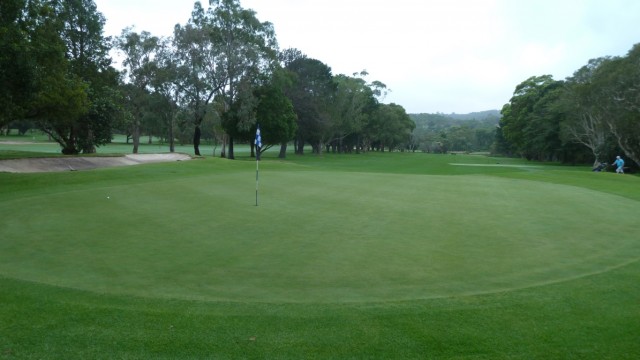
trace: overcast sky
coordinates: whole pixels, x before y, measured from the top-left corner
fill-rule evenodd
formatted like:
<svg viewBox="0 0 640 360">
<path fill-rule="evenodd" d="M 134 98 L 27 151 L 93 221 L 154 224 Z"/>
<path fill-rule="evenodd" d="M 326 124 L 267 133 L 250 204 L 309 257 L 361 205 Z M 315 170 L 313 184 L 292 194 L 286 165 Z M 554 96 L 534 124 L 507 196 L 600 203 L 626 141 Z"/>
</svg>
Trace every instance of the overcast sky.
<svg viewBox="0 0 640 360">
<path fill-rule="evenodd" d="M 378 80 L 386 84 L 392 91 L 383 102 L 400 104 L 410 113 L 465 113 L 501 108 L 510 98 L 516 85 L 532 76 L 551 74 L 556 80 L 562 80 L 587 63 L 589 59 L 605 56 L 624 56 L 640 38 L 640 1 L 635 0 L 309 0 L 240 0 L 243 7 L 255 10 L 259 20 L 273 22 L 280 49 L 297 48 L 309 57 L 317 59 L 331 67 L 334 74 L 351 74 L 365 69 L 369 72 L 368 81 Z M 194 0 L 95 0 L 99 11 L 106 16 L 105 35 L 119 35 L 123 28 L 134 25 L 137 32 L 145 30 L 159 36 L 170 36 L 175 24 L 188 22 Z"/>
</svg>

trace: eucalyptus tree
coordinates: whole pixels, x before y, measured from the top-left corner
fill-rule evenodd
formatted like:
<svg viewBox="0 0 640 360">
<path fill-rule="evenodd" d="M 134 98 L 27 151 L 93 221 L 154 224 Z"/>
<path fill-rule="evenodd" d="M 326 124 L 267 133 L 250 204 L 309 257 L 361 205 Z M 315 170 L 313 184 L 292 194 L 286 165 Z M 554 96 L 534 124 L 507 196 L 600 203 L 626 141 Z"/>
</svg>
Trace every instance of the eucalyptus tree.
<svg viewBox="0 0 640 360">
<path fill-rule="evenodd" d="M 222 113 L 222 125 L 226 133 L 229 137 L 228 150 L 228 159 L 234 159 L 234 140 L 245 140 L 249 141 L 252 137 L 250 134 L 252 127 L 254 136 L 255 133 L 257 118 L 257 109 L 259 100 L 254 94 L 254 88 L 251 79 L 245 78 L 239 83 L 235 85 L 235 100 L 230 104 L 228 104 L 227 110 Z"/>
<path fill-rule="evenodd" d="M 591 59 L 588 64 L 575 71 L 573 76 L 567 79 L 559 105 L 567 115 L 562 125 L 563 134 L 568 140 L 585 146 L 591 151 L 594 161 L 594 166 L 602 162 L 606 153 L 607 144 L 610 133 L 605 120 L 606 116 L 599 91 L 594 81 L 594 77 L 599 67 L 604 63 L 611 60 L 608 58 Z"/>
<path fill-rule="evenodd" d="M 531 159 L 542 161 L 566 161 L 567 154 L 564 150 L 561 135 L 561 125 L 566 117 L 564 113 L 558 105 L 561 98 L 564 85 L 564 81 L 552 81 L 535 104 L 529 118 L 524 130 L 526 135 L 525 140 L 525 151 Z"/>
<path fill-rule="evenodd" d="M 270 80 L 255 88 L 251 81 L 244 81 L 239 84 L 237 98 L 223 117 L 223 125 L 229 135 L 236 139 L 248 142 L 251 147 L 251 156 L 260 156 L 253 151 L 257 150 L 261 153 L 277 145 L 281 147 L 279 157 L 286 158 L 286 143 L 294 138 L 297 126 L 296 117 L 291 100 L 285 95 L 284 90 L 288 80 L 288 73 L 278 67 L 271 75 Z M 260 126 L 262 137 L 262 147 L 255 149 L 253 142 L 258 124 Z"/>
<path fill-rule="evenodd" d="M 295 154 L 303 154 L 305 141 L 312 145 L 313 152 L 320 153 L 326 142 L 331 136 L 331 104 L 334 98 L 336 90 L 336 84 L 333 79 L 330 67 L 318 60 L 305 57 L 298 57 L 287 64 L 286 69 L 290 71 L 294 77 L 293 83 L 286 91 L 287 96 L 291 99 L 298 121 L 297 125 L 298 129 L 295 144 Z"/>
<path fill-rule="evenodd" d="M 603 103 L 606 113 L 605 120 L 618 145 L 623 152 L 637 164 L 640 164 L 640 121 L 637 121 L 640 117 L 640 44 L 635 44 L 626 56 L 612 59 L 599 67 L 596 76 L 596 83 L 604 99 Z"/>
<path fill-rule="evenodd" d="M 296 48 L 288 48 L 283 50 L 278 53 L 278 59 L 282 67 L 286 68 L 295 60 L 307 58 L 307 56 L 300 50 Z"/>
<path fill-rule="evenodd" d="M 13 40 L 25 40 L 20 44 L 13 44 L 18 47 L 10 47 L 0 55 L 2 59 L 25 60 L 20 64 L 2 64 L 3 72 L 12 73 L 9 77 L 8 88 L 10 97 L 13 101 L 17 100 L 16 107 L 9 106 L 8 116 L 23 116 L 34 121 L 42 129 L 61 145 L 64 154 L 72 154 L 80 152 L 80 120 L 89 113 L 90 105 L 88 93 L 89 86 L 80 75 L 73 72 L 68 54 L 68 48 L 63 38 L 65 19 L 59 16 L 60 10 L 51 1 L 34 1 L 22 2 L 22 8 L 17 12 L 4 12 L 8 5 L 20 5 L 11 0 L 9 2 L 2 2 L 3 22 L 13 18 L 19 26 L 24 37 L 20 39 L 13 36 Z M 21 83 L 15 84 L 16 77 L 23 77 Z M 12 51 L 23 52 L 23 54 L 17 54 Z M 11 40 L 10 36 L 4 40 Z"/>
<path fill-rule="evenodd" d="M 201 155 L 199 148 L 201 133 L 200 127 L 208 108 L 208 104 L 212 101 L 215 94 L 221 91 L 226 84 L 225 70 L 219 65 L 220 47 L 217 34 L 205 27 L 205 11 L 200 3 L 196 2 L 190 18 L 186 25 L 176 25 L 174 29 L 173 44 L 175 51 L 176 78 L 180 95 L 180 103 L 190 110 L 195 128 L 193 142 L 195 155 Z"/>
<path fill-rule="evenodd" d="M 55 138 L 68 140 L 61 144 L 65 153 L 76 153 L 80 151 L 87 153 L 95 152 L 96 146 L 103 145 L 111 141 L 112 133 L 112 124 L 122 115 L 120 95 L 118 91 L 118 73 L 111 65 L 111 60 L 109 53 L 111 47 L 109 38 L 103 36 L 103 29 L 105 22 L 104 16 L 97 10 L 97 6 L 93 0 L 51 0 L 52 4 L 61 27 L 59 34 L 65 46 L 66 59 L 68 60 L 70 73 L 81 80 L 87 86 L 86 93 L 89 100 L 89 107 L 87 112 L 76 119 L 67 119 L 53 123 L 45 119 L 43 128 Z"/>
<path fill-rule="evenodd" d="M 0 58 L 0 62 L 13 61 L 20 62 L 5 68 L 3 64 L 3 71 L 12 72 L 6 89 L 11 92 L 12 104 L 7 105 L 11 117 L 18 115 L 34 120 L 37 125 L 61 145 L 63 153 L 68 154 L 95 152 L 95 147 L 108 143 L 111 139 L 111 124 L 121 115 L 118 89 L 118 74 L 111 64 L 109 56 L 109 39 L 102 36 L 102 31 L 105 20 L 92 0 L 76 0 L 22 1 L 8 0 L 2 2 L 2 22 L 16 25 L 8 28 L 6 40 L 13 41 L 17 47 L 8 47 Z M 14 31 L 18 28 L 22 28 L 20 35 Z M 16 83 L 16 76 L 23 79 Z"/>
<path fill-rule="evenodd" d="M 125 79 L 130 86 L 128 87 L 130 94 L 128 98 L 133 120 L 130 126 L 131 132 L 133 139 L 133 153 L 138 153 L 140 141 L 142 122 L 149 110 L 149 105 L 152 87 L 157 71 L 156 57 L 159 50 L 159 38 L 146 31 L 138 33 L 129 27 L 122 30 L 121 34 L 115 41 L 117 47 L 124 56 L 123 64 Z"/>
<path fill-rule="evenodd" d="M 154 75 L 151 79 L 151 86 L 154 92 L 154 102 L 159 110 L 159 116 L 162 120 L 163 124 L 166 129 L 166 133 L 169 143 L 170 152 L 175 152 L 175 135 L 176 119 L 179 109 L 178 105 L 180 100 L 179 81 L 177 77 L 177 53 L 172 46 L 172 40 L 168 38 L 160 38 L 158 44 L 155 60 L 155 71 Z"/>
<path fill-rule="evenodd" d="M 221 42 L 222 55 L 219 64 L 225 71 L 227 81 L 219 94 L 227 111 L 235 102 L 240 102 L 239 107 L 245 109 L 231 127 L 224 127 L 230 133 L 247 134 L 255 125 L 256 119 L 251 110 L 257 106 L 258 102 L 253 96 L 253 90 L 268 80 L 277 63 L 277 42 L 273 25 L 268 22 L 261 22 L 257 17 L 255 11 L 242 8 L 238 0 L 210 0 L 209 4 L 214 6 L 209 10 L 208 24 L 218 35 Z M 233 145 L 234 138 L 230 137 L 228 158 L 234 158 Z"/>
<path fill-rule="evenodd" d="M 500 124 L 501 135 L 519 155 L 531 159 L 537 159 L 541 160 L 546 157 L 552 156 L 558 145 L 560 137 L 560 129 L 559 125 L 561 120 L 551 107 L 553 100 L 557 98 L 557 90 L 562 86 L 562 82 L 554 80 L 550 74 L 541 76 L 532 76 L 517 86 L 509 103 L 503 109 Z"/>
<path fill-rule="evenodd" d="M 385 151 L 385 148 L 391 151 L 397 149 L 403 149 L 408 145 L 411 140 L 411 135 L 416 126 L 415 122 L 411 119 L 402 106 L 394 103 L 388 104 L 380 104 L 372 118 L 368 131 L 368 146 L 374 150 Z"/>
<path fill-rule="evenodd" d="M 285 94 L 281 84 L 275 79 L 255 90 L 255 95 L 258 100 L 257 113 L 256 119 L 260 126 L 261 130 L 263 146 L 258 151 L 262 152 L 276 145 L 280 145 L 279 158 L 286 158 L 286 143 L 294 138 L 297 128 L 297 117 L 290 99 Z"/>
<path fill-rule="evenodd" d="M 366 70 L 359 73 L 354 73 L 352 78 L 343 74 L 333 77 L 336 84 L 336 91 L 334 99 L 332 103 L 332 129 L 333 137 L 331 141 L 334 151 L 337 149 L 338 152 L 349 151 L 355 147 L 358 152 L 360 149 L 360 142 L 362 138 L 364 128 L 378 105 L 374 90 L 362 77 L 367 75 Z M 349 138 L 352 141 L 344 141 Z"/>
<path fill-rule="evenodd" d="M 496 135 L 496 129 L 495 125 L 493 126 L 485 126 L 475 129 L 475 140 L 476 148 L 473 150 L 481 151 L 485 151 L 489 150 L 491 146 L 494 142 Z"/>
<path fill-rule="evenodd" d="M 272 24 L 258 20 L 254 11 L 242 8 L 238 0 L 209 0 L 209 7 L 206 11 L 198 1 L 195 5 L 190 19 L 186 26 L 176 26 L 174 33 L 174 43 L 178 56 L 178 79 L 181 79 L 180 90 L 184 96 L 182 102 L 189 106 L 193 114 L 195 128 L 194 137 L 194 150 L 198 155 L 202 121 L 210 103 L 216 96 L 222 107 L 222 113 L 228 112 L 235 102 L 248 99 L 240 99 L 239 95 L 242 90 L 246 94 L 252 93 L 239 85 L 258 81 L 270 71 L 275 62 L 277 44 Z M 255 118 L 246 118 L 239 122 L 228 122 L 226 130 L 231 134 L 248 131 L 255 123 Z M 231 137 L 228 157 L 233 158 L 233 137 Z M 247 107 L 251 104 L 239 104 L 235 106 Z"/>
<path fill-rule="evenodd" d="M 453 151 L 464 151 L 466 152 L 473 151 L 475 147 L 475 134 L 473 130 L 467 125 L 460 126 L 454 126 L 447 130 L 447 138 L 449 141 L 450 149 Z"/>
<path fill-rule="evenodd" d="M 36 77 L 35 56 L 37 52 L 35 48 L 39 44 L 32 41 L 37 23 L 36 18 L 42 6 L 39 2 L 28 2 L 24 0 L 3 0 L 0 4 L 0 85 L 0 110 L 0 129 L 14 120 L 25 117 L 28 111 L 29 103 L 32 99 L 35 88 Z"/>
<path fill-rule="evenodd" d="M 13 120 L 26 118 L 33 121 L 60 143 L 64 153 L 77 153 L 79 148 L 79 119 L 88 113 L 90 105 L 88 97 L 88 85 L 79 75 L 73 73 L 70 60 L 67 54 L 67 45 L 62 37 L 65 23 L 55 2 L 40 0 L 5 0 L 0 3 L 0 77 L 2 84 L 0 88 L 0 127 Z"/>
</svg>

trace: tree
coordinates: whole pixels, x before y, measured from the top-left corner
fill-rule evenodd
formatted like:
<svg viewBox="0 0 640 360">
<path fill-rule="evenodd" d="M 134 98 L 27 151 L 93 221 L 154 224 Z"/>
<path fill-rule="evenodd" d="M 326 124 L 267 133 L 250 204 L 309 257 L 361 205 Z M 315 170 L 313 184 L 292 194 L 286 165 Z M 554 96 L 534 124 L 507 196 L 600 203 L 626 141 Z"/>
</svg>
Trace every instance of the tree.
<svg viewBox="0 0 640 360">
<path fill-rule="evenodd" d="M 222 113 L 228 112 L 238 99 L 241 82 L 253 81 L 269 70 L 275 58 L 276 43 L 273 27 L 269 22 L 261 22 L 257 19 L 253 10 L 243 9 L 238 0 L 211 0 L 209 9 L 205 12 L 200 3 L 196 3 L 188 24 L 183 27 L 177 26 L 174 32 L 174 43 L 178 54 L 178 78 L 181 79 L 180 90 L 184 96 L 183 101 L 192 109 L 195 124 L 194 143 L 199 142 L 201 124 L 210 102 L 216 97 L 223 106 Z M 235 124 L 242 127 L 238 129 L 227 129 L 231 133 L 249 131 L 251 122 L 242 122 Z M 233 158 L 233 138 L 230 138 L 230 147 L 229 158 Z M 198 146 L 194 144 L 195 153 L 199 154 Z M 236 108 L 248 105 L 235 104 Z M 227 116 L 228 121 L 234 116 Z"/>
<path fill-rule="evenodd" d="M 565 115 L 558 107 L 558 103 L 561 97 L 564 85 L 564 81 L 553 81 L 545 90 L 540 99 L 536 102 L 529 120 L 525 128 L 526 138 L 525 145 L 526 151 L 530 159 L 542 161 L 556 161 L 560 160 L 565 161 L 564 157 L 563 146 L 560 134 L 561 123 L 564 121 Z"/>
<path fill-rule="evenodd" d="M 176 78 L 179 91 L 181 97 L 180 102 L 190 110 L 194 126 L 194 154 L 200 156 L 199 145 L 201 132 L 200 128 L 209 104 L 216 93 L 220 91 L 225 85 L 224 69 L 217 63 L 221 52 L 212 31 L 204 27 L 205 17 L 205 12 L 200 3 L 196 1 L 191 17 L 185 26 L 176 25 L 173 38 L 173 46 L 175 50 Z"/>
<path fill-rule="evenodd" d="M 60 144 L 64 154 L 76 154 L 81 150 L 80 143 L 80 120 L 89 113 L 90 103 L 88 94 L 89 88 L 87 83 L 77 74 L 73 73 L 70 61 L 67 56 L 67 48 L 62 36 L 64 23 L 52 5 L 35 2 L 30 4 L 29 13 L 32 17 L 30 30 L 28 51 L 33 63 L 32 96 L 24 115 L 35 121 L 38 126 Z"/>
<path fill-rule="evenodd" d="M 637 121 L 640 117 L 640 44 L 635 44 L 625 57 L 613 59 L 601 65 L 596 74 L 596 84 L 599 88 L 605 101 L 603 102 L 606 115 L 605 120 L 618 145 L 623 152 L 637 164 L 640 164 L 640 121 Z"/>
<path fill-rule="evenodd" d="M 249 89 L 254 88 L 267 79 L 276 64 L 277 56 L 277 43 L 272 23 L 266 22 L 260 22 L 253 10 L 242 8 L 238 0 L 210 0 L 209 4 L 214 6 L 208 11 L 207 24 L 218 36 L 222 52 L 219 58 L 226 80 L 225 86 L 221 88 L 219 94 L 225 106 L 225 111 L 238 101 L 246 103 L 238 106 L 248 110 L 243 113 L 248 115 L 252 112 L 247 109 L 256 104 Z M 248 133 L 255 123 L 255 117 L 248 116 L 235 123 L 236 129 L 224 128 L 230 133 Z M 229 140 L 229 158 L 234 159 L 233 144 L 233 135 Z"/>
<path fill-rule="evenodd" d="M 558 113 L 553 113 L 552 103 L 558 96 L 556 90 L 562 86 L 562 82 L 554 81 L 551 75 L 544 75 L 531 77 L 517 86 L 511 99 L 508 107 L 503 108 L 502 118 L 500 124 L 501 134 L 504 138 L 516 151 L 519 155 L 531 159 L 543 160 L 554 157 L 557 146 L 560 142 Z"/>
<path fill-rule="evenodd" d="M 111 124 L 120 114 L 120 97 L 117 90 L 118 82 L 118 73 L 110 66 L 111 60 L 108 56 L 108 40 L 102 36 L 104 17 L 98 12 L 94 2 L 90 0 L 61 0 L 59 1 L 28 1 L 23 11 L 30 19 L 28 23 L 29 42 L 26 48 L 32 70 L 30 79 L 31 93 L 27 110 L 21 114 L 35 121 L 38 126 L 60 144 L 64 154 L 76 154 L 80 152 L 95 152 L 95 147 L 108 143 L 111 139 Z"/>
<path fill-rule="evenodd" d="M 307 57 L 303 52 L 298 49 L 294 48 L 288 48 L 278 53 L 278 60 L 283 68 L 287 68 L 295 60 L 307 58 Z"/>
<path fill-rule="evenodd" d="M 16 119 L 29 119 L 48 132 L 61 144 L 64 153 L 76 153 L 78 149 L 78 131 L 77 120 L 89 112 L 88 86 L 81 77 L 71 71 L 71 64 L 66 55 L 67 49 L 61 35 L 63 31 L 64 25 L 56 11 L 55 3 L 35 0 L 31 1 L 7 0 L 0 3 L 0 78 L 3 84 L 0 88 L 0 105 L 3 110 L 0 114 L 0 127 Z"/>
<path fill-rule="evenodd" d="M 286 65 L 286 69 L 294 74 L 293 84 L 286 90 L 286 94 L 291 100 L 298 119 L 298 129 L 296 138 L 295 149 L 296 154 L 303 154 L 304 142 L 310 142 L 315 153 L 321 153 L 325 143 L 331 137 L 330 104 L 337 88 L 331 73 L 331 68 L 318 60 L 304 57 L 299 57 Z"/>
<path fill-rule="evenodd" d="M 469 152 L 474 149 L 474 145 L 475 135 L 472 129 L 468 126 L 456 126 L 451 128 L 448 132 L 447 137 L 449 140 L 450 149 L 453 151 L 460 151 Z"/>
<path fill-rule="evenodd" d="M 295 111 L 291 102 L 284 93 L 281 87 L 276 84 L 272 83 L 263 86 L 255 91 L 255 96 L 259 101 L 257 109 L 257 121 L 261 128 L 262 140 L 263 146 L 258 150 L 263 152 L 275 145 L 281 145 L 281 150 L 279 154 L 279 158 L 286 158 L 286 146 L 282 146 L 294 137 L 297 128 Z M 252 133 L 255 133 L 255 129 L 252 129 Z"/>
<path fill-rule="evenodd" d="M 89 108 L 89 102 L 86 85 L 77 77 L 67 74 L 65 69 L 57 69 L 53 65 L 42 68 L 51 70 L 40 78 L 37 91 L 33 102 L 33 116 L 39 127 L 53 139 L 61 145 L 63 154 L 77 154 L 81 151 L 80 140 L 80 119 L 88 114 Z"/>
<path fill-rule="evenodd" d="M 254 94 L 254 89 L 251 80 L 246 79 L 237 85 L 235 100 L 230 106 L 228 110 L 223 112 L 222 121 L 222 125 L 229 137 L 229 158 L 234 159 L 234 143 L 233 139 L 240 139 L 249 141 L 251 137 L 250 133 L 252 128 L 255 135 L 257 111 L 259 100 Z"/>
<path fill-rule="evenodd" d="M 411 134 L 416 125 L 407 114 L 403 107 L 394 103 L 389 104 L 380 104 L 373 118 L 370 128 L 369 136 L 371 140 L 371 147 L 379 151 L 385 151 L 385 147 L 390 151 L 397 149 L 404 149 L 411 139 Z"/>
<path fill-rule="evenodd" d="M 354 77 L 339 75 L 333 78 L 336 84 L 336 91 L 332 105 L 332 127 L 333 137 L 331 140 L 332 146 L 340 152 L 345 151 L 349 151 L 355 147 L 357 152 L 360 150 L 363 131 L 378 104 L 376 97 L 376 89 L 387 87 L 378 81 L 373 84 L 367 84 L 363 78 L 356 76 L 367 76 L 366 71 L 354 74 Z M 350 138 L 351 141 L 344 141 Z"/>
<path fill-rule="evenodd" d="M 131 95 L 129 98 L 131 112 L 133 116 L 133 122 L 131 125 L 131 131 L 133 138 L 133 153 L 138 153 L 138 149 L 140 141 L 140 132 L 143 119 L 148 112 L 147 109 L 150 99 L 150 90 L 155 76 L 157 72 L 157 65 L 154 60 L 159 49 L 159 38 L 151 35 L 149 32 L 143 31 L 139 34 L 134 32 L 132 28 L 125 28 L 116 40 L 116 46 L 124 56 L 123 65 L 125 69 L 125 75 L 131 87 L 130 91 Z"/>
<path fill-rule="evenodd" d="M 176 125 L 175 120 L 178 113 L 178 103 L 180 99 L 179 84 L 177 77 L 177 68 L 176 53 L 172 47 L 169 39 L 164 38 L 159 40 L 158 45 L 155 62 L 155 71 L 151 85 L 154 91 L 154 108 L 158 109 L 158 114 L 161 119 L 166 130 L 166 135 L 169 142 L 170 153 L 175 151 L 175 129 Z"/>
<path fill-rule="evenodd" d="M 26 116 L 35 86 L 35 74 L 36 70 L 34 57 L 37 53 L 34 48 L 39 45 L 31 40 L 37 24 L 36 19 L 43 6 L 38 2 L 29 2 L 27 7 L 27 0 L 3 0 L 0 4 L 0 85 L 0 109 L 0 129 L 12 121 Z"/>
<path fill-rule="evenodd" d="M 54 2 L 57 15 L 62 24 L 61 37 L 66 46 L 66 57 L 69 62 L 71 72 L 88 85 L 87 93 L 90 103 L 90 107 L 88 112 L 75 121 L 73 130 L 77 135 L 78 150 L 87 153 L 95 152 L 96 147 L 110 142 L 112 137 L 111 125 L 121 113 L 119 95 L 117 91 L 119 74 L 111 65 L 111 58 L 109 57 L 110 39 L 103 37 L 103 29 L 105 22 L 104 16 L 97 10 L 97 6 L 93 0 L 66 0 Z"/>
<path fill-rule="evenodd" d="M 127 144 L 130 137 L 133 141 L 133 153 L 138 153 L 141 125 L 144 117 L 151 107 L 151 94 L 147 89 L 138 87 L 132 83 L 126 83 L 121 86 L 121 90 L 124 100 L 124 107 L 128 114 L 127 121 L 119 125 L 123 126 L 121 130 L 125 131 L 127 138 Z"/>
<path fill-rule="evenodd" d="M 419 148 L 426 152 L 440 152 L 444 150 L 469 151 L 489 151 L 496 140 L 496 130 L 500 119 L 498 110 L 492 110 L 467 114 L 409 114 L 416 125 L 412 139 L 412 148 Z"/>
<path fill-rule="evenodd" d="M 587 64 L 575 72 L 567 81 L 562 98 L 559 104 L 567 115 L 563 124 L 563 132 L 568 140 L 586 146 L 592 153 L 594 166 L 600 164 L 604 159 L 609 132 L 605 121 L 602 100 L 594 83 L 594 76 L 600 66 L 610 60 L 607 58 L 591 59 Z"/>
</svg>

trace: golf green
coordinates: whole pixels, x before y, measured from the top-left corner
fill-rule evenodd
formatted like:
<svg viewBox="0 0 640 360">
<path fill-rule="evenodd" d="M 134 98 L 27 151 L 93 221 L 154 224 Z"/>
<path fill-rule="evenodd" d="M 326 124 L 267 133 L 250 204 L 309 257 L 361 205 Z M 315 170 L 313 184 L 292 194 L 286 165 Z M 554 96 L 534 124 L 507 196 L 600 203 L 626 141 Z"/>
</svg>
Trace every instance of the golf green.
<svg viewBox="0 0 640 360">
<path fill-rule="evenodd" d="M 0 243 L 0 272 L 1 276 L 96 292 L 147 297 L 216 301 L 261 302 L 371 302 L 420 299 L 506 291 L 569 280 L 619 267 L 640 258 L 640 244 L 635 240 L 633 216 L 619 218 L 618 214 L 639 214 L 640 202 L 579 187 L 480 175 L 438 176 L 288 170 L 284 167 L 261 172 L 258 203 L 256 207 L 255 179 L 247 169 L 165 180 L 125 181 L 71 190 L 36 193 L 31 197 L 4 200 L 0 205 L 0 227 L 5 238 Z"/>
</svg>

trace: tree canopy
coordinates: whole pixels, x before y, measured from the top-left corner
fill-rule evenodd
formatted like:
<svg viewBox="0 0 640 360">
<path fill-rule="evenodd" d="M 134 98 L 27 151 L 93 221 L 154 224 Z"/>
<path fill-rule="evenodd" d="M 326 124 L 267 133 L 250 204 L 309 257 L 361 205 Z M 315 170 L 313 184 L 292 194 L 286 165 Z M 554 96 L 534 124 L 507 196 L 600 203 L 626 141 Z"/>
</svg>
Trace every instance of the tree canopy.
<svg viewBox="0 0 640 360">
<path fill-rule="evenodd" d="M 403 150 L 438 152 L 455 151 L 492 151 L 531 159 L 571 162 L 600 162 L 616 154 L 624 154 L 636 163 L 640 162 L 640 94 L 640 45 L 633 46 L 626 56 L 594 58 L 567 79 L 555 80 L 549 75 L 534 75 L 516 85 L 513 95 L 498 114 L 408 114 L 400 104 L 384 103 L 385 95 L 391 90 L 380 80 L 370 80 L 367 70 L 345 74 L 334 74 L 330 66 L 319 59 L 310 58 L 296 48 L 279 50 L 273 24 L 260 20 L 253 10 L 242 7 L 239 0 L 209 0 L 206 7 L 197 1 L 189 18 L 174 27 L 172 36 L 162 38 L 147 32 L 126 28 L 116 40 L 103 36 L 105 20 L 93 0 L 5 0 L 0 3 L 0 98 L 0 129 L 18 121 L 33 124 L 56 140 L 65 154 L 89 153 L 110 141 L 114 131 L 121 131 L 134 140 L 133 152 L 137 152 L 141 135 L 158 136 L 169 141 L 192 142 L 197 156 L 201 138 L 222 141 L 222 156 L 234 158 L 234 142 L 251 143 L 256 127 L 260 122 L 265 148 L 280 145 L 280 156 L 285 156 L 287 144 L 292 141 L 297 154 L 303 154 L 308 145 L 313 153 Z M 112 66 L 111 47 L 119 50 L 124 60 L 119 70 Z"/>
<path fill-rule="evenodd" d="M 631 159 L 637 166 L 640 162 L 640 44 L 635 44 L 625 57 L 603 57 L 589 60 L 587 64 L 574 72 L 572 76 L 562 81 L 553 80 L 549 75 L 531 77 L 517 86 L 511 99 L 503 108 L 499 136 L 495 139 L 503 151 L 535 160 L 559 160 L 567 162 L 579 162 L 592 161 L 595 165 L 619 155 L 623 155 Z"/>
</svg>

